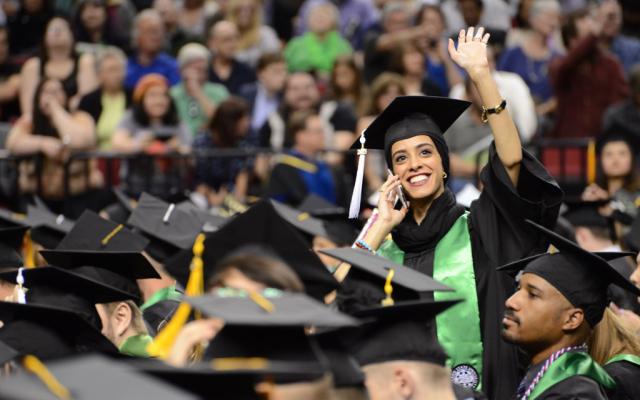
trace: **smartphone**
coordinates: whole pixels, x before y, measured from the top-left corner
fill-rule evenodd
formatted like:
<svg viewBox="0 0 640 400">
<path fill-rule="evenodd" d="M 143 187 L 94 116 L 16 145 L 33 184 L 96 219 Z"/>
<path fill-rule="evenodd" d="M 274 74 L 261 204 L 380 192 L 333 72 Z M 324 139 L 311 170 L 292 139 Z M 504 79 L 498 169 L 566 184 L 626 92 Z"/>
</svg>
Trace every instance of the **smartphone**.
<svg viewBox="0 0 640 400">
<path fill-rule="evenodd" d="M 396 195 L 397 193 L 396 200 L 396 204 L 398 200 L 399 200 L 402 205 L 402 207 L 407 208 L 408 208 L 408 204 L 405 197 L 401 186 L 398 186 L 396 190 Z M 389 176 L 393 176 L 393 172 L 389 169 L 387 170 L 389 175 Z"/>
</svg>

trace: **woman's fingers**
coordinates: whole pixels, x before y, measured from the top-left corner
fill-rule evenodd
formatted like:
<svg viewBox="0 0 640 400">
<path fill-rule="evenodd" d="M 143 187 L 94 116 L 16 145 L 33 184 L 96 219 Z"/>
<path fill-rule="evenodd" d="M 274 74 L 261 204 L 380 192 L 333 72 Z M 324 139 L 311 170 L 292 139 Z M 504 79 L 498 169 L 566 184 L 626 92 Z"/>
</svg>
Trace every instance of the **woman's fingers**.
<svg viewBox="0 0 640 400">
<path fill-rule="evenodd" d="M 458 44 L 464 43 L 466 39 L 466 34 L 465 29 L 461 29 L 459 33 L 458 42 Z"/>
<path fill-rule="evenodd" d="M 484 27 L 479 27 L 474 36 L 474 41 L 481 41 L 483 37 L 484 31 Z"/>
<path fill-rule="evenodd" d="M 466 41 L 469 42 L 473 41 L 474 35 L 474 31 L 475 33 L 474 27 L 469 27 L 466 34 Z"/>
<path fill-rule="evenodd" d="M 484 44 L 488 44 L 490 38 L 490 34 L 488 33 L 487 33 L 483 36 L 482 41 Z"/>
</svg>

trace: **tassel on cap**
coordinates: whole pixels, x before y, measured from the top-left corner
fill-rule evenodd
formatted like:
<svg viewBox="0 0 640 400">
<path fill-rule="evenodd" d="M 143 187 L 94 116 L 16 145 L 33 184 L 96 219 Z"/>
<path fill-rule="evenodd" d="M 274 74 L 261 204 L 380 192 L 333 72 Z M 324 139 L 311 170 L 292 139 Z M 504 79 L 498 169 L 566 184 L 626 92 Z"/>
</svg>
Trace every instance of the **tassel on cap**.
<svg viewBox="0 0 640 400">
<path fill-rule="evenodd" d="M 358 165 L 356 177 L 349 210 L 349 218 L 352 219 L 358 218 L 360 212 L 360 208 L 365 165 L 367 150 L 365 147 L 366 140 L 365 135 L 365 131 L 363 131 L 359 139 L 361 146 L 357 152 L 358 158 Z"/>
<path fill-rule="evenodd" d="M 17 270 L 19 271 L 18 272 L 16 277 L 17 289 L 17 302 L 20 304 L 26 304 L 26 293 L 24 287 L 23 288 L 24 282 L 23 269 L 22 267 Z"/>
<path fill-rule="evenodd" d="M 382 300 L 381 305 L 387 307 L 385 306 L 390 306 L 394 305 L 394 300 L 392 296 L 393 290 L 392 281 L 395 274 L 395 271 L 392 267 L 388 272 L 385 283 L 384 287 L 384 291 L 386 296 L 385 299 Z"/>
<path fill-rule="evenodd" d="M 596 146 L 595 140 L 591 139 L 589 142 L 587 150 L 587 181 L 589 185 L 595 182 L 596 178 L 597 163 Z"/>
<path fill-rule="evenodd" d="M 32 355 L 26 355 L 22 362 L 24 369 L 34 374 L 47 388 L 55 397 L 61 400 L 71 400 L 72 398 L 71 394 L 68 388 L 65 387 L 51 372 L 38 358 Z"/>
<path fill-rule="evenodd" d="M 148 346 L 147 351 L 151 356 L 166 359 L 180 331 L 188 320 L 191 312 L 191 307 L 187 302 L 182 302 L 178 307 L 174 315 L 164 328 Z M 205 235 L 200 233 L 197 237 L 193 246 L 193 257 L 190 269 L 190 273 L 185 290 L 185 296 L 199 296 L 203 294 L 204 290 L 204 267 L 202 257 L 204 250 L 204 245 Z"/>
<path fill-rule="evenodd" d="M 23 239 L 24 266 L 28 268 L 34 268 L 36 265 L 36 257 L 34 244 L 31 238 L 30 232 L 27 231 Z"/>
</svg>

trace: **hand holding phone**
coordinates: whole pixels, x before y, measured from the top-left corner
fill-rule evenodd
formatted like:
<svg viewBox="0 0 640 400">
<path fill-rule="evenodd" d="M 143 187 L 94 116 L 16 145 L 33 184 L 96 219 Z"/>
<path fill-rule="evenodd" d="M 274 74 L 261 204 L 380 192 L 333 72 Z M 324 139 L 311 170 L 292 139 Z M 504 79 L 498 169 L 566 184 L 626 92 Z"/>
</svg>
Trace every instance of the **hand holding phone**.
<svg viewBox="0 0 640 400">
<path fill-rule="evenodd" d="M 399 200 L 401 203 L 403 208 L 408 208 L 408 204 L 405 197 L 401 186 L 396 187 L 396 202 Z M 387 169 L 389 176 L 393 176 L 393 172 L 389 169 Z"/>
</svg>

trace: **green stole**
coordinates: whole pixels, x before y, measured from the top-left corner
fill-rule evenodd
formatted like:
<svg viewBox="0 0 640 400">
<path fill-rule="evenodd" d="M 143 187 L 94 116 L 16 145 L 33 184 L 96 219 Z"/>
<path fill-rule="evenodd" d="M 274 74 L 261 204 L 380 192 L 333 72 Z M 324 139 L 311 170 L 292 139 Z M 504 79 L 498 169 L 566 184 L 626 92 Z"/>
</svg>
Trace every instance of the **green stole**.
<svg viewBox="0 0 640 400">
<path fill-rule="evenodd" d="M 584 376 L 594 380 L 603 387 L 607 389 L 613 389 L 615 386 L 615 381 L 607 374 L 605 370 L 601 367 L 587 354 L 583 352 L 569 352 L 562 355 L 555 361 L 554 361 L 535 387 L 528 399 L 533 400 L 555 385 L 565 380 L 575 376 Z"/>
<path fill-rule="evenodd" d="M 140 308 L 141 311 L 145 311 L 147 309 L 160 302 L 160 301 L 169 300 L 182 301 L 183 293 L 177 291 L 174 284 L 172 285 L 161 289 L 155 292 Z"/>
<path fill-rule="evenodd" d="M 444 237 L 440 240 L 436 246 L 434 255 L 433 278 L 453 288 L 455 292 L 434 292 L 434 299 L 439 301 L 463 298 L 465 301 L 436 316 L 436 327 L 438 340 L 449 356 L 447 364 L 452 370 L 452 375 L 455 382 L 480 390 L 482 381 L 483 349 L 477 293 L 471 242 L 468 227 L 468 212 L 461 215 Z M 404 264 L 404 252 L 391 240 L 387 240 L 381 246 L 378 252 L 379 255 L 400 264 Z M 471 367 L 476 371 L 477 375 L 470 371 Z"/>
<path fill-rule="evenodd" d="M 622 361 L 626 361 L 633 364 L 640 366 L 640 356 L 633 355 L 631 354 L 618 354 L 610 359 L 604 364 L 607 365 L 616 362 Z"/>
<path fill-rule="evenodd" d="M 119 348 L 119 352 L 123 354 L 137 357 L 146 358 L 150 357 L 147 350 L 148 345 L 153 341 L 152 337 L 146 334 L 141 334 L 139 335 L 131 336 L 124 341 Z"/>
</svg>

